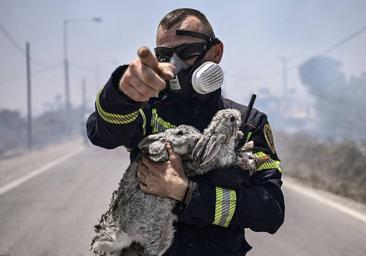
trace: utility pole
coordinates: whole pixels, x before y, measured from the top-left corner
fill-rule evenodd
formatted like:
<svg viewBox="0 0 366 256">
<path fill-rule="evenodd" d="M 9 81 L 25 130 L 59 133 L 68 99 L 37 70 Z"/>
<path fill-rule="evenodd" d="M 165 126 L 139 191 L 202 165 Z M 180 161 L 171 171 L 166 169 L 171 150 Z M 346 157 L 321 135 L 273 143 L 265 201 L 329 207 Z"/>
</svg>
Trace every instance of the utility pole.
<svg viewBox="0 0 366 256">
<path fill-rule="evenodd" d="M 63 49 L 64 55 L 64 72 L 65 92 L 65 123 L 66 133 L 68 136 L 71 132 L 70 123 L 70 96 L 69 75 L 69 67 L 68 58 L 67 37 L 67 28 L 68 20 L 64 20 L 63 29 L 63 45 L 64 51 Z"/>
<path fill-rule="evenodd" d="M 81 112 L 83 121 L 84 121 L 84 117 L 86 112 L 86 85 L 85 78 L 83 78 L 82 81 L 81 94 L 82 98 L 81 99 Z"/>
<path fill-rule="evenodd" d="M 28 150 L 31 150 L 32 148 L 32 120 L 31 101 L 31 81 L 30 52 L 30 43 L 28 42 L 26 42 L 26 61 L 27 81 L 27 144 Z"/>
<path fill-rule="evenodd" d="M 65 86 L 65 118 L 66 134 L 69 135 L 71 134 L 72 126 L 70 119 L 71 119 L 70 115 L 71 103 L 70 99 L 69 70 L 68 48 L 68 26 L 70 23 L 81 22 L 101 22 L 102 20 L 101 18 L 97 17 L 93 17 L 91 18 L 66 19 L 63 22 L 63 42 L 64 72 L 65 80 L 64 78 Z"/>
<path fill-rule="evenodd" d="M 101 87 L 100 82 L 100 64 L 96 64 L 96 92 L 98 92 L 100 87 Z"/>
<path fill-rule="evenodd" d="M 101 62 L 97 63 L 95 67 L 96 80 L 96 84 L 95 88 L 96 92 L 98 92 L 100 88 L 104 86 L 104 85 L 100 80 L 101 71 L 101 67 L 103 67 L 103 65 L 109 64 L 113 65 L 114 69 L 117 66 L 118 62 L 119 61 L 115 60 L 111 59 L 113 60 L 108 60 Z"/>
<path fill-rule="evenodd" d="M 81 131 L 81 135 L 83 139 L 84 144 L 87 145 L 88 145 L 88 139 L 86 129 L 86 121 L 85 117 L 86 111 L 86 85 L 85 78 L 82 79 L 81 94 Z"/>
<path fill-rule="evenodd" d="M 283 105 L 283 109 L 285 112 L 287 108 L 288 92 L 288 88 L 287 71 L 287 64 L 288 58 L 284 57 L 281 57 L 283 73 Z"/>
<path fill-rule="evenodd" d="M 288 58 L 284 57 L 281 58 L 282 63 L 283 75 L 283 99 L 285 103 L 287 99 L 288 84 L 287 75 L 287 64 Z"/>
</svg>

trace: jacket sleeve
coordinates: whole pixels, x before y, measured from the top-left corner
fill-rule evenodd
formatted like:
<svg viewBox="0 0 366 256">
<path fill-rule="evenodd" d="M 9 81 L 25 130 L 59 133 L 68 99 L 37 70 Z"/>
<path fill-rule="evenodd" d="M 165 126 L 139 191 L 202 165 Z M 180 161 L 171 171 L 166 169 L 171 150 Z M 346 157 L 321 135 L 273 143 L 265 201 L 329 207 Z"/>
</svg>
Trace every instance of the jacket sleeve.
<svg viewBox="0 0 366 256">
<path fill-rule="evenodd" d="M 121 66 L 114 71 L 111 77 L 103 88 L 98 92 L 95 103 L 95 111 L 88 118 L 86 125 L 88 137 L 93 144 L 104 148 L 111 149 L 123 145 L 130 149 L 134 148 L 146 132 L 146 115 L 142 103 L 136 102 L 132 100 L 122 92 L 118 90 L 119 81 L 128 66 Z"/>
<path fill-rule="evenodd" d="M 281 169 L 279 164 L 279 160 L 274 149 L 273 139 L 266 116 L 261 114 L 258 127 L 251 133 L 248 134 L 247 140 L 253 140 L 255 147 L 255 154 L 262 157 L 266 156 L 267 161 L 257 167 L 257 171 L 250 177 L 249 172 L 236 167 L 215 169 L 203 176 L 194 178 L 195 184 L 191 199 L 184 209 L 181 210 L 180 219 L 181 221 L 200 226 L 213 225 L 221 226 L 224 228 L 249 228 L 255 231 L 263 231 L 271 233 L 275 233 L 282 224 L 284 220 L 284 212 L 285 208 L 283 194 L 281 190 Z"/>
</svg>

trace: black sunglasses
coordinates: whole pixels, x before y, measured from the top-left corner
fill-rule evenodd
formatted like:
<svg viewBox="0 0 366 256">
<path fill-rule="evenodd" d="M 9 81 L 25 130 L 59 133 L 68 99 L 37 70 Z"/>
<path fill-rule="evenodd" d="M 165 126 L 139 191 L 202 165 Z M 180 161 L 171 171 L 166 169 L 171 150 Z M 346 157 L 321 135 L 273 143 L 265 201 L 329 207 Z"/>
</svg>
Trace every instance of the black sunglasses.
<svg viewBox="0 0 366 256">
<path fill-rule="evenodd" d="M 207 43 L 201 42 L 197 42 L 199 43 L 186 43 L 179 45 L 175 47 L 157 47 L 153 50 L 155 50 L 155 54 L 159 62 L 168 62 L 175 52 L 177 54 L 179 58 L 183 60 L 187 60 L 200 55 L 205 51 L 207 50 Z"/>
</svg>

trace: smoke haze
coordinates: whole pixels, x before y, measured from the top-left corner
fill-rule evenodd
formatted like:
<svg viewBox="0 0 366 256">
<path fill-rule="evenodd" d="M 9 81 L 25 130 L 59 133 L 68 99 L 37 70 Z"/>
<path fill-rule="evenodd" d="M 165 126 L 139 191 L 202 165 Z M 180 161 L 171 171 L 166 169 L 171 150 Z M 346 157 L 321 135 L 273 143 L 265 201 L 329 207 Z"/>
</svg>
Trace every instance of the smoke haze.
<svg viewBox="0 0 366 256">
<path fill-rule="evenodd" d="M 316 114 L 315 133 L 323 136 L 339 138 L 361 139 L 366 140 L 366 135 L 365 131 L 366 123 L 366 72 L 357 77 L 355 76 L 348 78 L 342 70 L 342 62 L 329 57 L 322 56 L 318 56 L 307 61 L 300 66 L 299 72 L 301 80 L 315 100 L 314 110 Z"/>
</svg>

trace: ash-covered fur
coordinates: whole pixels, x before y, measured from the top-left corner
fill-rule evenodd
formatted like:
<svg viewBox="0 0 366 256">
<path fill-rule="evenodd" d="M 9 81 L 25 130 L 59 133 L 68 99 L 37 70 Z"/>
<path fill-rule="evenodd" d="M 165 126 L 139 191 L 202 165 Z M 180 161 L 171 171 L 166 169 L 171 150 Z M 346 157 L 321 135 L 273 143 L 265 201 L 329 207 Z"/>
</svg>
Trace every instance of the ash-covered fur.
<svg viewBox="0 0 366 256">
<path fill-rule="evenodd" d="M 142 246 L 144 253 L 140 255 L 158 255 L 169 247 L 173 237 L 173 230 L 172 225 L 175 218 L 171 211 L 175 204 L 175 201 L 171 199 L 158 197 L 144 193 L 139 189 L 139 185 L 137 177 L 137 171 L 141 158 L 141 154 L 129 166 L 119 184 L 118 190 L 114 191 L 108 211 L 102 216 L 99 224 L 95 226 L 95 230 L 96 234 L 92 242 L 92 250 L 97 255 L 130 255 L 139 255 L 138 253 L 132 254 L 131 250 L 136 248 L 129 248 L 133 241 Z M 167 139 L 170 142 L 175 152 L 182 156 L 183 161 L 191 157 L 186 154 L 191 152 L 199 139 L 202 135 L 198 130 L 190 126 L 182 125 L 176 128 L 167 130 L 161 133 L 148 136 L 141 141 L 139 146 L 143 153 L 155 162 L 160 162 L 168 160 L 168 154 L 165 147 Z"/>
<path fill-rule="evenodd" d="M 240 168 L 244 170 L 248 170 L 250 176 L 256 171 L 257 167 L 257 159 L 253 151 L 254 151 L 254 141 L 250 141 L 246 143 L 242 147 L 237 150 L 237 159 L 236 163 Z"/>
<path fill-rule="evenodd" d="M 102 215 L 99 224 L 95 226 L 95 236 L 92 242 L 92 249 L 95 254 L 100 256 L 109 255 L 117 256 L 138 255 L 149 256 L 162 255 L 169 247 L 173 239 L 174 232 L 173 223 L 177 218 L 172 212 L 176 200 L 158 197 L 144 193 L 139 188 L 137 176 L 137 171 L 141 157 L 141 155 L 130 164 L 119 184 L 118 190 L 114 191 L 108 211 Z M 169 140 L 175 152 L 181 155 L 187 176 L 191 176 L 203 174 L 214 168 L 229 166 L 234 164 L 236 160 L 235 148 L 242 134 L 239 130 L 241 122 L 240 111 L 232 109 L 226 109 L 218 112 L 208 127 L 202 134 L 196 129 L 190 126 L 183 125 L 170 129 L 158 134 L 149 135 L 140 142 L 139 147 L 144 155 L 148 156 L 152 161 L 159 162 L 169 160 L 165 142 Z"/>
<path fill-rule="evenodd" d="M 188 169 L 188 176 L 202 174 L 214 168 L 231 166 L 236 163 L 236 152 L 235 150 L 239 141 L 243 137 L 243 133 L 239 130 L 241 123 L 241 112 L 235 109 L 225 109 L 219 111 L 213 118 L 208 127 L 204 130 L 203 135 L 200 139 L 192 152 L 192 156 L 195 164 L 199 163 L 199 170 L 195 169 L 193 174 L 189 173 Z"/>
</svg>

